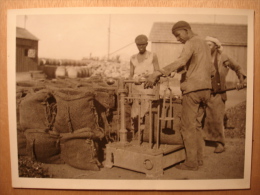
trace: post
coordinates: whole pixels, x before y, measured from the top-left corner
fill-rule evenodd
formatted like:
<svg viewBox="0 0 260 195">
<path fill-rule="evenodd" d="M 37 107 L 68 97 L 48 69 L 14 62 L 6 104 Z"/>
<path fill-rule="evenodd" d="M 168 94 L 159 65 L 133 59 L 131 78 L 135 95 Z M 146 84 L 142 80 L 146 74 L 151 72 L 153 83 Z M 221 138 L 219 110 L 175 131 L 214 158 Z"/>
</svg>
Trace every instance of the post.
<svg viewBox="0 0 260 195">
<path fill-rule="evenodd" d="M 118 91 L 118 92 L 120 96 L 120 110 L 121 114 L 120 119 L 121 117 L 121 124 L 120 122 L 121 126 L 119 132 L 119 140 L 120 138 L 119 142 L 123 144 L 126 143 L 127 143 L 127 132 L 125 122 L 125 105 L 124 105 L 126 94 L 126 90 L 124 88 L 124 79 L 120 79 L 119 81 L 118 88 L 119 86 Z"/>
<path fill-rule="evenodd" d="M 152 118 L 152 102 L 150 99 L 149 104 L 149 119 L 150 123 L 149 128 L 149 148 L 152 149 L 152 123 L 153 125 Z"/>
<path fill-rule="evenodd" d="M 108 32 L 108 45 L 107 56 L 107 60 L 109 60 L 110 56 L 110 30 L 111 20 L 111 16 L 109 13 L 109 19 Z"/>
<path fill-rule="evenodd" d="M 140 114 L 141 116 L 141 112 L 142 100 L 140 95 L 139 107 L 138 122 L 138 144 L 141 145 L 141 119 Z"/>
<path fill-rule="evenodd" d="M 160 124 L 160 116 L 161 118 L 160 113 L 160 100 L 157 106 L 157 117 L 158 115 L 157 120 L 157 125 L 156 140 L 156 149 L 159 149 L 159 138 Z"/>
<path fill-rule="evenodd" d="M 26 29 L 27 16 L 28 15 L 24 15 L 24 29 Z"/>
</svg>

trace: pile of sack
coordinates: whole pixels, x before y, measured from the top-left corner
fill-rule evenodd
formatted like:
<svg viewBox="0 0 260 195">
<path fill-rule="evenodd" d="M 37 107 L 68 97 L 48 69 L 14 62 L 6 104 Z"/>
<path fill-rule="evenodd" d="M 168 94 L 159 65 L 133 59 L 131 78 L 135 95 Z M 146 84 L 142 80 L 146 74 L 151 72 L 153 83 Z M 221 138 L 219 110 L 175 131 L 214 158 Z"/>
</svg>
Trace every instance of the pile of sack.
<svg viewBox="0 0 260 195">
<path fill-rule="evenodd" d="M 116 140 L 120 126 L 120 110 L 117 110 L 118 101 L 117 94 L 117 78 L 114 78 L 115 82 L 109 85 L 105 82 L 106 77 L 92 75 L 91 77 L 85 78 L 67 78 L 48 80 L 34 80 L 21 82 L 17 82 L 16 98 L 17 102 L 18 151 L 19 155 L 25 154 L 30 156 L 34 160 L 45 163 L 66 163 L 76 168 L 90 170 L 98 170 L 105 157 L 104 151 L 106 143 Z M 179 141 L 178 122 L 173 124 L 163 124 L 161 139 L 161 143 L 166 144 L 173 144 Z M 131 113 L 131 103 L 125 103 L 126 128 L 129 132 L 132 128 Z M 144 141 L 148 141 L 148 135 L 150 124 L 148 116 L 145 124 L 145 128 L 143 137 Z M 153 129 L 156 129 L 156 124 L 152 124 Z M 152 117 L 156 122 L 156 114 Z M 154 141 L 157 138 L 153 137 Z"/>
<path fill-rule="evenodd" d="M 246 134 L 246 101 L 243 101 L 236 105 L 227 109 L 225 115 L 224 121 L 225 131 L 225 137 L 232 138 L 245 138 Z"/>
<path fill-rule="evenodd" d="M 100 165 L 100 159 L 98 155 L 100 148 L 110 130 L 108 126 L 103 124 L 108 124 L 107 119 L 107 113 L 109 109 L 113 109 L 116 106 L 115 101 L 115 86 L 109 86 L 100 78 L 91 78 L 93 79 L 78 80 L 66 79 L 53 81 L 49 80 L 39 81 L 29 81 L 17 83 L 17 91 L 16 95 L 17 105 L 18 150 L 18 154 L 22 154 L 25 149 L 27 155 L 34 160 L 45 163 L 66 163 L 76 168 L 88 170 L 99 170 Z"/>
</svg>

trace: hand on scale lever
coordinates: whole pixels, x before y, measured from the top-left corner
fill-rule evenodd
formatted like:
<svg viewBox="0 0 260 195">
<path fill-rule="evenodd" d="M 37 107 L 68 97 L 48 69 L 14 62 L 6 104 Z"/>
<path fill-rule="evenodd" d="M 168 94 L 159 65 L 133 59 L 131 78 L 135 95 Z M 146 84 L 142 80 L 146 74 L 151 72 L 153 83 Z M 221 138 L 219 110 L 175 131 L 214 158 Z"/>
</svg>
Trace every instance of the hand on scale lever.
<svg viewBox="0 0 260 195">
<path fill-rule="evenodd" d="M 155 72 L 149 75 L 145 82 L 144 87 L 147 88 L 152 88 L 160 79 L 160 77 L 167 77 L 163 75 L 162 74 L 162 73 L 158 71 L 155 71 Z M 176 72 L 172 72 L 167 78 L 172 78 L 174 77 Z"/>
</svg>

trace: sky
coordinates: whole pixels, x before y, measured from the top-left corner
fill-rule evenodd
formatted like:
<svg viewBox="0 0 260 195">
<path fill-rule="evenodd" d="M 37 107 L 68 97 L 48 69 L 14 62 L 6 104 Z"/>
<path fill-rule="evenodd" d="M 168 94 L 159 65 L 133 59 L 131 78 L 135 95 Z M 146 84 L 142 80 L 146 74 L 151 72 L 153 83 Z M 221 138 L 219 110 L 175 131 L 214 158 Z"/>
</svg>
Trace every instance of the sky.
<svg viewBox="0 0 260 195">
<path fill-rule="evenodd" d="M 180 20 L 185 20 L 191 23 L 216 23 L 239 24 L 247 24 L 247 17 L 240 15 L 223 15 L 187 14 L 183 15 L 179 14 L 165 14 L 159 13 L 161 14 L 49 14 L 17 15 L 16 20 L 16 26 L 25 28 L 33 34 L 39 39 L 39 50 L 38 57 L 43 58 L 70 59 L 75 59 L 79 60 L 85 57 L 91 56 L 100 58 L 107 57 L 109 52 L 112 56 L 119 55 L 121 59 L 128 61 L 130 56 L 138 52 L 134 40 L 137 35 L 142 34 L 149 36 L 152 26 L 154 22 L 176 22 Z M 151 45 L 149 42 L 147 49 L 150 50 Z"/>
</svg>

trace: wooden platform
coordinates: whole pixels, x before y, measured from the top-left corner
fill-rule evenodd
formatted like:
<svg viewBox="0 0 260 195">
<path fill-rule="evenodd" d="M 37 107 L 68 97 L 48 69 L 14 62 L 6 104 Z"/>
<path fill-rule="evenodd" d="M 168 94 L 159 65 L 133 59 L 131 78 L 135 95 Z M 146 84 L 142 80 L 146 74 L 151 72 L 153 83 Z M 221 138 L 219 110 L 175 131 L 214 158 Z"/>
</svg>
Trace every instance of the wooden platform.
<svg viewBox="0 0 260 195">
<path fill-rule="evenodd" d="M 168 167 L 185 160 L 185 153 L 184 146 L 180 145 L 160 145 L 158 150 L 154 145 L 152 149 L 149 148 L 149 144 L 145 142 L 140 145 L 138 143 L 134 142 L 123 144 L 118 142 L 114 142 L 116 143 L 111 143 L 107 144 L 106 149 L 106 160 L 104 166 L 108 168 L 112 168 L 114 166 L 120 167 L 139 172 L 145 173 L 147 177 L 159 177 L 163 175 L 163 170 Z"/>
</svg>

